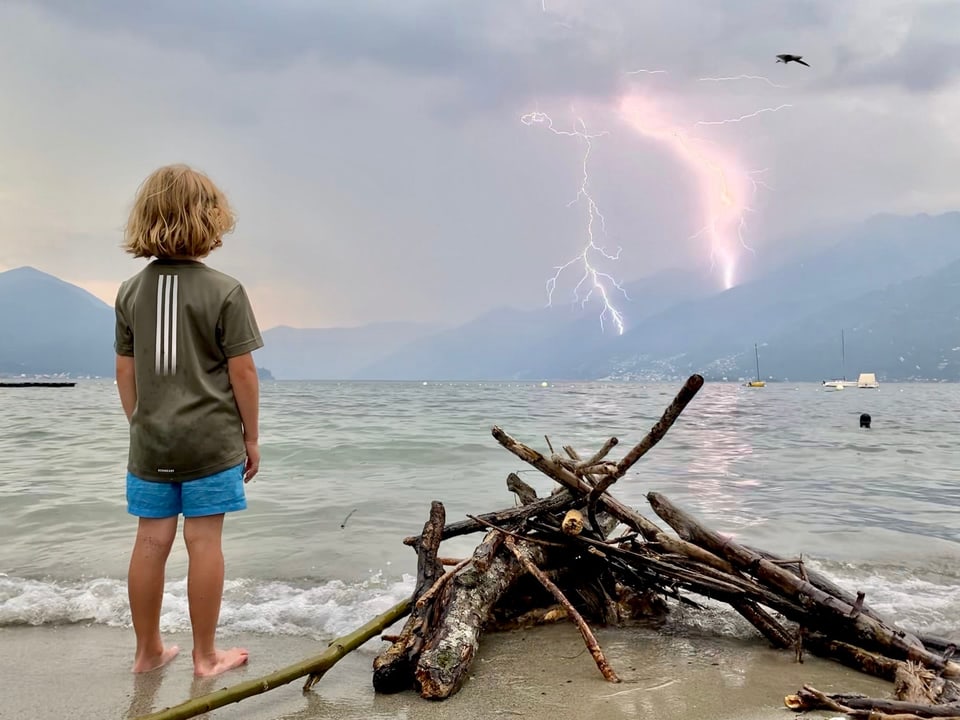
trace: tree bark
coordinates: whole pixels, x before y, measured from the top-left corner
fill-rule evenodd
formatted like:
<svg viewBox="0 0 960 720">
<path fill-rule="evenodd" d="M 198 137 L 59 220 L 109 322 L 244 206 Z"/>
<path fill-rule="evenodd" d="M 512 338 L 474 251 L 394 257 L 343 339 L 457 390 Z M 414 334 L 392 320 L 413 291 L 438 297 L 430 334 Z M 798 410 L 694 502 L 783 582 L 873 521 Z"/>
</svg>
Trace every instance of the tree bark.
<svg viewBox="0 0 960 720">
<path fill-rule="evenodd" d="M 477 548 L 472 561 L 447 582 L 437 602 L 443 609 L 420 655 L 415 674 L 421 696 L 428 699 L 444 699 L 456 693 L 464 682 L 477 650 L 480 637 L 496 603 L 522 573 L 520 563 L 509 553 L 499 552 L 504 534 L 492 529 Z M 539 546 L 525 543 L 524 554 L 537 565 L 543 561 L 543 552 Z"/>
<path fill-rule="evenodd" d="M 507 524 L 524 520 L 535 516 L 563 510 L 573 506 L 576 501 L 573 495 L 568 492 L 562 491 L 556 494 L 536 500 L 530 504 L 506 509 L 477 516 L 479 518 L 495 525 Z M 441 540 L 445 540 L 457 536 L 482 531 L 488 529 L 481 523 L 470 519 L 446 525 L 443 530 Z M 403 543 L 414 547 L 421 536 L 411 536 L 404 538 Z"/>
<path fill-rule="evenodd" d="M 410 615 L 398 638 L 391 646 L 376 657 L 373 662 L 373 684 L 375 691 L 383 693 L 395 693 L 411 688 L 414 680 L 414 668 L 423 645 L 425 635 L 429 631 L 434 612 L 434 603 L 417 603 L 418 599 L 431 589 L 444 573 L 443 565 L 437 558 L 445 516 L 444 506 L 435 500 L 431 505 L 430 515 L 424 526 L 418 548 L 418 560 L 417 581 L 412 599 L 413 604 Z"/>
<path fill-rule="evenodd" d="M 659 493 L 651 492 L 647 497 L 655 512 L 676 530 L 680 536 L 726 558 L 733 564 L 807 609 L 808 615 L 790 618 L 811 627 L 815 618 L 819 629 L 839 638 L 854 641 L 869 648 L 876 648 L 896 659 L 910 659 L 943 673 L 946 677 L 960 677 L 960 665 L 944 661 L 942 657 L 928 651 L 918 639 L 862 612 L 856 612 L 854 606 L 827 593 L 755 552 L 706 528 Z"/>
<path fill-rule="evenodd" d="M 536 490 L 526 483 L 515 473 L 511 473 L 507 476 L 506 483 L 508 490 L 515 494 L 523 505 L 528 505 L 536 501 L 538 498 Z"/>
<path fill-rule="evenodd" d="M 840 587 L 820 572 L 805 566 L 802 575 L 799 569 L 794 570 L 792 566 L 801 564 L 802 560 L 794 562 L 750 545 L 743 545 L 748 549 L 781 566 L 801 577 L 805 574 L 806 578 L 812 585 L 837 598 L 852 605 L 856 602 L 856 595 Z M 881 616 L 864 603 L 860 611 L 878 620 L 882 620 Z M 927 649 L 940 649 L 932 648 Z"/>
<path fill-rule="evenodd" d="M 735 600 L 730 603 L 736 611 L 753 625 L 760 633 L 766 637 L 775 648 L 782 649 L 790 648 L 794 641 L 794 637 L 768 612 L 752 601 L 746 600 Z"/>
<path fill-rule="evenodd" d="M 867 697 L 862 695 L 846 694 L 827 694 L 805 685 L 794 697 L 799 700 L 801 706 L 790 709 L 803 710 L 834 709 L 822 698 L 827 698 L 830 702 L 853 710 L 874 711 L 882 716 L 902 714 L 928 718 L 950 718 L 960 716 L 960 704 L 942 705 L 930 705 L 894 700 Z"/>
</svg>

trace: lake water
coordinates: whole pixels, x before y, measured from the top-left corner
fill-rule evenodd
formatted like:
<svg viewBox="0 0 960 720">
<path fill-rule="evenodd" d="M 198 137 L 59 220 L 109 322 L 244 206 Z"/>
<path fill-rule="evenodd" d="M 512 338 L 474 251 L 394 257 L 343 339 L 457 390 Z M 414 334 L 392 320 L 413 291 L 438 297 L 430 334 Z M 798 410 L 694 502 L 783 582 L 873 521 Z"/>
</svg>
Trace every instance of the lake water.
<svg viewBox="0 0 960 720">
<path fill-rule="evenodd" d="M 495 423 L 517 438 L 545 451 L 544 435 L 589 454 L 613 434 L 620 439 L 619 451 L 640 440 L 673 397 L 680 385 L 581 383 L 365 383 L 275 382 L 262 386 L 262 471 L 247 488 L 249 509 L 227 517 L 224 544 L 228 577 L 220 624 L 231 631 L 330 637 L 359 625 L 411 592 L 416 555 L 400 541 L 421 528 L 433 499 L 444 502 L 449 521 L 515 504 L 503 480 L 525 466 L 490 437 Z M 802 555 L 848 588 L 865 590 L 868 603 L 911 629 L 945 632 L 960 630 L 960 386 L 932 384 L 883 384 L 879 390 L 826 391 L 817 384 L 771 384 L 761 390 L 708 382 L 661 443 L 613 488 L 616 494 L 654 519 L 644 493 L 658 490 L 717 529 L 778 554 Z M 126 426 L 112 381 L 82 381 L 73 389 L 2 389 L 0 399 L 0 626 L 84 623 L 129 626 L 125 574 L 136 522 L 125 510 Z M 186 552 L 179 541 L 170 558 L 162 628 L 187 631 Z M 480 538 L 476 535 L 444 542 L 443 556 L 464 557 Z M 521 474 L 543 495 L 551 483 L 534 471 Z M 860 412 L 872 413 L 872 430 L 857 426 Z"/>
</svg>

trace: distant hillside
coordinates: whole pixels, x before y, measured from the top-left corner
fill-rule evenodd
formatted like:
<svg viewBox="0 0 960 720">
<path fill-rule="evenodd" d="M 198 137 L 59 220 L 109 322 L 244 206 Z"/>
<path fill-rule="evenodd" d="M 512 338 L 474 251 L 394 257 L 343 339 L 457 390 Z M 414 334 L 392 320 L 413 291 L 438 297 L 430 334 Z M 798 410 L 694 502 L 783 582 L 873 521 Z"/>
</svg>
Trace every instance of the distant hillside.
<svg viewBox="0 0 960 720">
<path fill-rule="evenodd" d="M 867 321 L 867 310 L 879 295 L 870 300 L 863 297 L 917 277 L 934 274 L 960 257 L 960 247 L 955 240 L 960 232 L 960 212 L 940 215 L 906 217 L 878 216 L 851 230 L 833 247 L 793 261 L 751 282 L 706 299 L 678 305 L 635 326 L 616 349 L 585 369 L 584 376 L 657 378 L 682 376 L 696 370 L 717 376 L 753 375 L 753 343 L 766 344 L 761 360 L 761 373 L 783 377 L 770 354 L 778 342 L 799 360 L 791 363 L 791 379 L 819 380 L 839 372 L 839 335 L 842 327 L 852 327 Z M 829 341 L 833 345 L 825 355 L 802 352 L 808 343 L 821 344 Z M 882 332 L 895 334 L 901 330 L 888 322 Z M 822 360 L 837 362 L 831 373 Z M 927 312 L 930 308 L 915 306 L 915 313 Z"/>
<path fill-rule="evenodd" d="M 627 319 L 627 331 L 620 337 L 607 322 L 606 332 L 601 331 L 596 302 L 582 308 L 556 297 L 554 307 L 527 311 L 501 307 L 451 329 L 416 323 L 381 323 L 354 328 L 308 329 L 277 327 L 264 331 L 265 347 L 256 353 L 257 364 L 281 379 L 459 380 L 528 379 L 675 379 L 697 371 L 712 379 L 751 377 L 754 372 L 753 343 L 760 345 L 761 374 L 769 379 L 822 380 L 841 375 L 840 332 L 846 330 L 847 376 L 874 371 L 880 379 L 960 379 L 957 355 L 960 349 L 960 212 L 931 216 L 880 216 L 785 243 L 794 247 L 817 246 L 828 236 L 836 241 L 827 249 L 795 255 L 793 259 L 771 269 L 760 256 L 753 264 L 755 279 L 719 294 L 702 269 L 666 271 L 627 285 L 629 300 L 617 299 Z M 29 267 L 0 273 L 0 374 L 59 373 L 111 375 L 113 371 L 113 310 L 87 292 Z"/>
<path fill-rule="evenodd" d="M 356 369 L 350 377 L 357 379 L 399 380 L 412 379 L 441 379 L 448 380 L 504 378 L 514 377 L 525 364 L 524 351 L 533 343 L 557 331 L 570 320 L 561 312 L 521 311 L 511 308 L 499 308 L 457 327 L 429 335 L 382 354 L 372 362 Z"/>
<path fill-rule="evenodd" d="M 263 333 L 265 346 L 256 353 L 257 361 L 270 369 L 277 379 L 344 380 L 353 378 L 358 370 L 406 345 L 438 330 L 436 325 L 397 322 L 372 324 L 367 326 L 348 328 L 302 329 L 283 326 L 272 328 Z"/>
<path fill-rule="evenodd" d="M 624 336 L 600 329 L 595 303 L 578 313 L 562 307 L 526 312 L 502 307 L 454 329 L 422 338 L 362 369 L 357 376 L 391 379 L 519 379 L 674 378 L 698 371 L 715 377 L 751 375 L 753 344 L 782 345 L 793 359 L 778 370 L 773 358 L 761 361 L 763 373 L 815 381 L 839 372 L 839 334 L 841 327 L 853 327 L 866 320 L 866 305 L 858 304 L 860 298 L 916 277 L 929 275 L 960 258 L 960 212 L 934 216 L 876 216 L 864 222 L 824 231 L 836 241 L 824 250 L 800 254 L 778 267 L 763 269 L 763 262 L 756 263 L 758 277 L 726 292 L 714 293 L 712 281 L 700 272 L 666 272 L 629 285 L 630 302 L 620 301 L 629 324 Z M 788 243 L 795 247 L 818 244 L 799 236 Z M 898 332 L 888 322 L 882 333 Z M 818 350 L 805 353 L 805 342 Z M 838 363 L 831 373 L 829 363 Z"/>
<path fill-rule="evenodd" d="M 418 340 L 390 354 L 385 354 L 376 362 L 360 370 L 354 377 L 391 380 L 418 379 L 467 380 L 476 379 L 541 379 L 545 377 L 581 377 L 582 368 L 597 354 L 609 353 L 620 338 L 610 318 L 601 327 L 598 304 L 591 302 L 586 307 L 562 301 L 558 294 L 552 307 L 526 311 L 505 307 L 490 311 L 465 324 Z M 711 283 L 705 273 L 671 270 L 624 286 L 626 297 L 618 292 L 613 299 L 617 306 L 632 322 L 662 310 L 682 300 L 706 296 L 711 290 Z"/>
<path fill-rule="evenodd" d="M 71 373 L 75 375 L 113 376 L 114 368 L 114 310 L 88 292 L 31 267 L 21 267 L 0 274 L 0 374 L 44 374 Z"/>
<path fill-rule="evenodd" d="M 854 380 L 860 372 L 875 372 L 880 380 L 938 380 L 960 381 L 960 260 L 932 273 L 839 303 L 812 315 L 791 326 L 789 331 L 771 337 L 760 349 L 762 375 L 778 378 L 803 379 L 833 379 L 842 375 L 841 328 L 845 336 L 845 376 Z M 754 374 L 752 348 L 736 361 L 738 375 Z"/>
</svg>

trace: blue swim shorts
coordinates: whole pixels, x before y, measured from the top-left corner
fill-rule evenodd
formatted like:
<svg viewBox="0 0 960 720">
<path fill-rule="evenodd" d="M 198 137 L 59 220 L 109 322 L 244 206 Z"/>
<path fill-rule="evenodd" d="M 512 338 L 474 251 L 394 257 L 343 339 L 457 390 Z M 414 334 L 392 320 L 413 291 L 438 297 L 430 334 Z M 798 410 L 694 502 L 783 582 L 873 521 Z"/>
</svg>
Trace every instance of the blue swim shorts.
<svg viewBox="0 0 960 720">
<path fill-rule="evenodd" d="M 129 513 L 142 518 L 166 518 L 182 514 L 186 517 L 196 517 L 214 515 L 247 509 L 243 479 L 244 463 L 209 476 L 182 482 L 161 482 L 145 480 L 127 472 L 126 493 Z"/>
</svg>

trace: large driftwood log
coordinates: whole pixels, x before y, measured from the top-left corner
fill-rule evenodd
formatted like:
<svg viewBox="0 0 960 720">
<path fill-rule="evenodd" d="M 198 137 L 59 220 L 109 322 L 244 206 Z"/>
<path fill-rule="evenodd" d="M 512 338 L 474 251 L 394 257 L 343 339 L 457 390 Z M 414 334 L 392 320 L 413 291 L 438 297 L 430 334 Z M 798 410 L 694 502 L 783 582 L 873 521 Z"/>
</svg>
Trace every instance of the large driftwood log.
<svg viewBox="0 0 960 720">
<path fill-rule="evenodd" d="M 767 638 L 775 648 L 784 649 L 791 647 L 797 639 L 790 634 L 788 630 L 768 612 L 755 602 L 748 600 L 735 600 L 730 602 L 735 610 Z"/>
<path fill-rule="evenodd" d="M 811 584 L 827 593 L 852 605 L 858 601 L 856 595 L 840 587 L 820 572 L 806 566 L 802 559 L 790 560 L 764 550 L 746 544 L 743 546 L 780 566 L 790 570 L 795 574 L 808 580 Z M 881 616 L 861 601 L 860 611 L 878 620 L 882 620 Z"/>
<path fill-rule="evenodd" d="M 518 523 L 528 518 L 544 514 L 566 510 L 576 502 L 574 495 L 568 492 L 562 492 L 533 501 L 529 504 L 484 514 L 476 516 L 479 519 L 498 526 L 513 523 Z M 443 530 L 441 539 L 445 540 L 457 536 L 486 530 L 487 526 L 476 520 L 469 519 L 446 525 Z M 403 543 L 414 547 L 419 541 L 421 536 L 412 536 L 404 538 Z"/>
<path fill-rule="evenodd" d="M 378 655 L 373 662 L 373 686 L 378 693 L 395 693 L 409 689 L 414 683 L 414 669 L 432 620 L 434 607 L 433 603 L 418 603 L 419 599 L 427 593 L 444 573 L 443 564 L 438 560 L 437 555 L 445 520 L 445 509 L 439 501 L 433 501 L 428 519 L 424 526 L 420 541 L 417 546 L 418 556 L 417 580 L 412 598 L 413 608 L 397 640 L 386 650 Z"/>
<path fill-rule="evenodd" d="M 520 501 L 522 505 L 528 505 L 536 501 L 538 498 L 536 490 L 526 483 L 515 473 L 511 472 L 507 477 L 506 482 L 508 490 L 515 494 Z"/>
<path fill-rule="evenodd" d="M 818 656 L 831 659 L 866 674 L 893 682 L 895 680 L 898 668 L 903 665 L 903 661 L 892 659 L 878 653 L 865 650 L 849 643 L 833 639 L 820 632 L 803 632 L 803 641 L 805 646 Z"/>
<path fill-rule="evenodd" d="M 929 652 L 917 638 L 882 621 L 861 612 L 853 605 L 831 595 L 751 550 L 705 527 L 660 494 L 653 492 L 646 495 L 655 512 L 685 539 L 723 556 L 738 567 L 807 609 L 808 615 L 793 617 L 796 621 L 809 624 L 811 614 L 817 617 L 820 629 L 865 647 L 878 649 L 896 659 L 910 659 L 943 673 L 946 677 L 960 677 L 960 665 L 943 660 L 942 656 Z"/>
<path fill-rule="evenodd" d="M 960 648 L 960 633 L 956 633 L 951 637 L 940 637 L 929 634 L 918 634 L 918 638 L 922 641 L 927 648 L 947 654 L 951 656 L 957 653 Z"/>
<path fill-rule="evenodd" d="M 879 717 L 897 715 L 906 715 L 925 718 L 954 718 L 960 716 L 960 704 L 940 705 L 925 704 L 913 702 L 869 697 L 855 694 L 831 694 L 823 693 L 809 686 L 804 686 L 797 694 L 785 697 L 785 705 L 794 711 L 822 710 L 820 709 L 832 710 L 837 706 L 856 711 L 874 711 Z"/>
<path fill-rule="evenodd" d="M 457 692 L 465 679 L 478 647 L 480 637 L 496 603 L 522 572 L 521 564 L 511 554 L 500 551 L 504 535 L 500 531 L 491 530 L 474 552 L 472 561 L 450 579 L 440 594 L 439 604 L 443 609 L 421 653 L 415 672 L 416 680 L 421 696 L 428 699 L 444 699 Z M 523 553 L 535 564 L 543 563 L 543 552 L 539 546 L 524 543 Z"/>
</svg>

